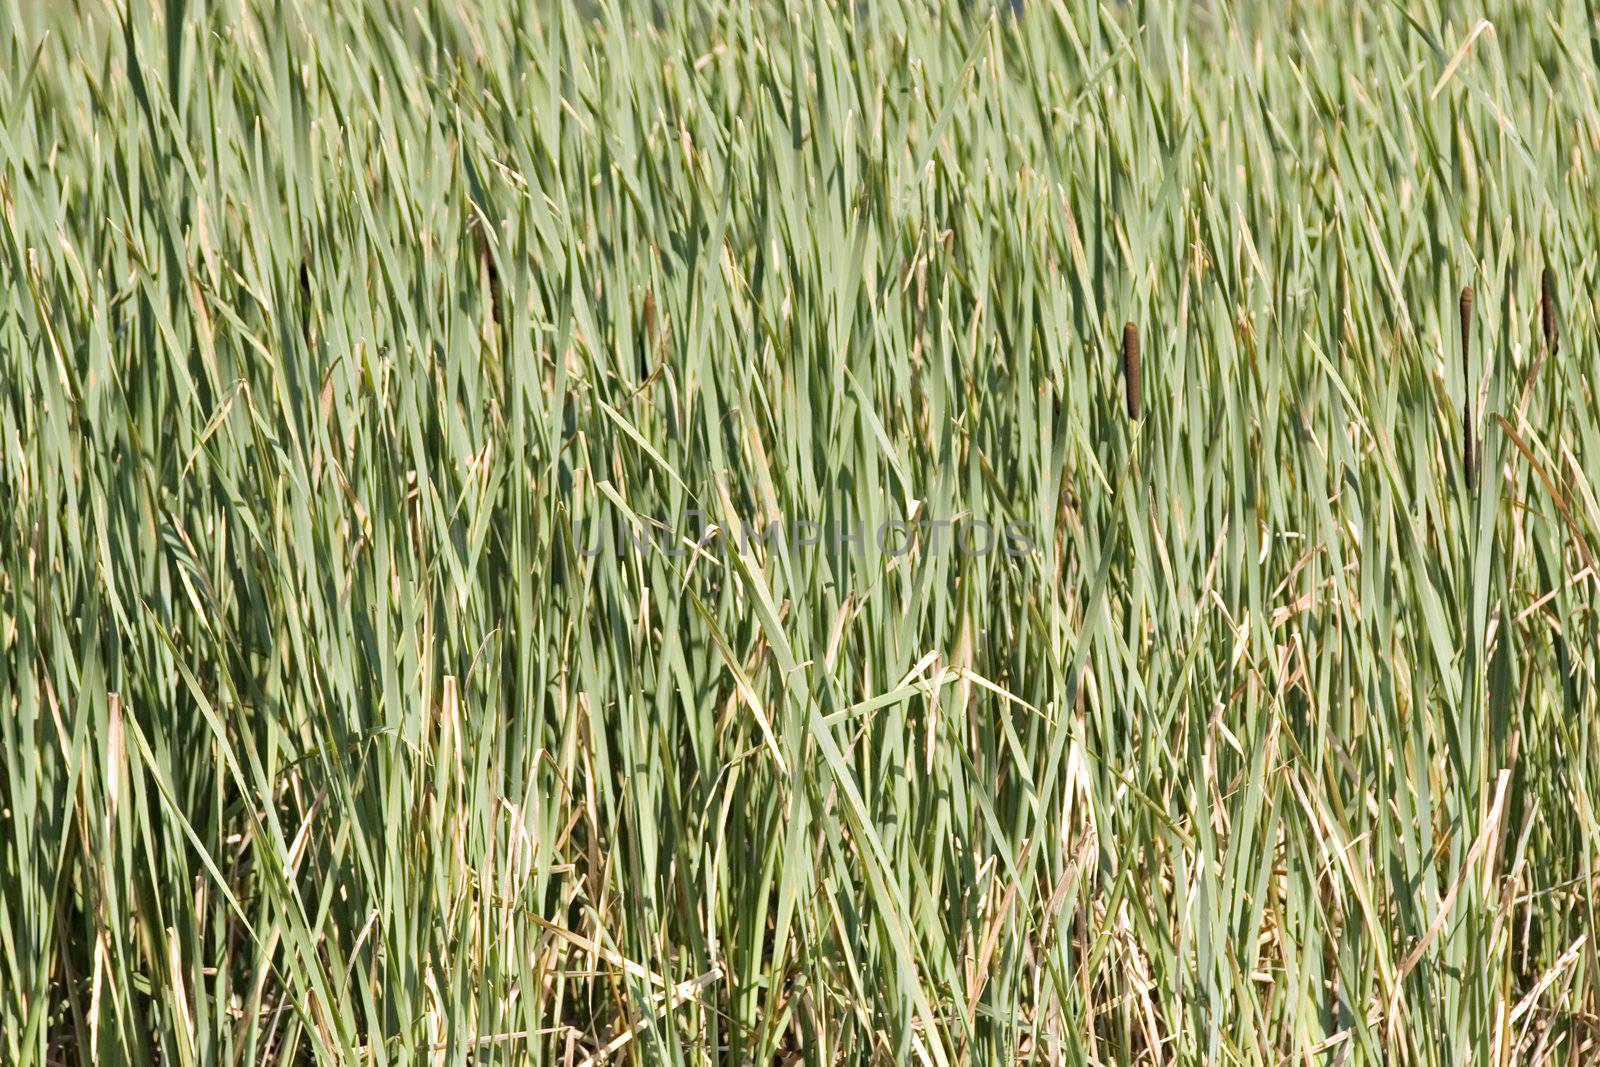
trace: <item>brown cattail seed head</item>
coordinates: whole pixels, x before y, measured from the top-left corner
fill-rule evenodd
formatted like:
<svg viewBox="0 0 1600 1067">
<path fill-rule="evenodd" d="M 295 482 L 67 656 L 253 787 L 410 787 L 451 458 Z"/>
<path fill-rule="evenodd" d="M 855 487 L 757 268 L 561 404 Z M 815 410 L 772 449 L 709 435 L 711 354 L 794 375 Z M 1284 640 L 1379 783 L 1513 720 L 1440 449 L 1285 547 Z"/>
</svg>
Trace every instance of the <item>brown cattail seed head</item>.
<svg viewBox="0 0 1600 1067">
<path fill-rule="evenodd" d="M 1136 421 L 1140 418 L 1141 402 L 1141 377 L 1139 335 L 1137 326 L 1131 320 L 1124 325 L 1122 347 L 1125 381 L 1127 415 L 1130 420 Z"/>
<path fill-rule="evenodd" d="M 310 279 L 307 260 L 302 258 L 298 270 L 298 283 L 299 287 L 302 337 L 306 345 L 310 347 L 312 343 L 311 323 L 312 307 L 312 296 Z"/>
<path fill-rule="evenodd" d="M 1554 289 L 1554 276 L 1551 268 L 1547 267 L 1543 270 L 1541 290 L 1541 317 L 1545 346 L 1549 355 L 1553 357 L 1557 352 L 1559 345 L 1559 338 L 1556 320 L 1556 303 Z"/>
<path fill-rule="evenodd" d="M 1463 468 L 1468 489 L 1476 488 L 1476 453 L 1474 435 L 1474 418 L 1473 389 L 1470 370 L 1470 358 L 1473 293 L 1469 285 L 1463 288 L 1460 297 L 1460 313 L 1464 380 L 1466 388 L 1462 414 L 1463 428 Z"/>
<path fill-rule="evenodd" d="M 474 217 L 468 227 L 472 232 L 484 277 L 487 282 L 489 292 L 491 317 L 497 328 L 504 329 L 504 323 L 502 302 L 503 300 L 500 279 L 480 217 Z"/>
</svg>

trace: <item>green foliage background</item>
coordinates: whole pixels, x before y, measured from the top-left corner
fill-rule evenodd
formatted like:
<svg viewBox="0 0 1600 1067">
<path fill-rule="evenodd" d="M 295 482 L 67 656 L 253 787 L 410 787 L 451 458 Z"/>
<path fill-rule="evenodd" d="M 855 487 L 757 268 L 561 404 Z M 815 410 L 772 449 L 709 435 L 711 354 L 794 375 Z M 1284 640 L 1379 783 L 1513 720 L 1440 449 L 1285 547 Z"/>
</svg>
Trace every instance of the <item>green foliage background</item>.
<svg viewBox="0 0 1600 1067">
<path fill-rule="evenodd" d="M 2 3 L 0 56 L 0 1063 L 23 1064 L 787 1063 L 1584 1063 L 1596 1057 L 1597 664 L 1600 426 L 1594 389 L 1600 205 L 1600 24 L 1583 3 L 1026 3 L 566 4 L 432 0 Z M 746 516 L 919 522 L 961 516 L 1032 524 L 1036 554 L 740 549 L 729 527 Z M 699 551 L 581 554 L 587 523 L 675 518 L 703 513 Z M 1143 419 L 1124 418 L 1118 338 L 1130 319 L 1143 338 Z M 1560 349 L 1545 344 L 1537 301 L 1550 268 Z M 1464 416 L 1482 444 L 1477 489 L 1463 478 Z M 1457 293 L 1474 288 L 1473 347 L 1463 359 Z"/>
</svg>

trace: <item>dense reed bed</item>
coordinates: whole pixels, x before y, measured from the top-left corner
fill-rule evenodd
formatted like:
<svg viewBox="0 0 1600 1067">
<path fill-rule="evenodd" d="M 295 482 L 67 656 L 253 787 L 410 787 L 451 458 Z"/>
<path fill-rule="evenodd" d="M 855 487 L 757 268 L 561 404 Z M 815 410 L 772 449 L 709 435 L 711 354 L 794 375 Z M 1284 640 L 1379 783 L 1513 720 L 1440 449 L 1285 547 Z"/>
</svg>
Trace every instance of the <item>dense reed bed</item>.
<svg viewBox="0 0 1600 1067">
<path fill-rule="evenodd" d="M 1583 1064 L 1597 1059 L 1597 636 L 1600 113 L 1593 14 L 1575 2 L 1292 4 L 1034 2 L 771 5 L 264 0 L 3 4 L 0 37 L 0 1063 L 45 1064 Z M 584 533 L 600 523 L 632 532 L 597 552 Z"/>
</svg>

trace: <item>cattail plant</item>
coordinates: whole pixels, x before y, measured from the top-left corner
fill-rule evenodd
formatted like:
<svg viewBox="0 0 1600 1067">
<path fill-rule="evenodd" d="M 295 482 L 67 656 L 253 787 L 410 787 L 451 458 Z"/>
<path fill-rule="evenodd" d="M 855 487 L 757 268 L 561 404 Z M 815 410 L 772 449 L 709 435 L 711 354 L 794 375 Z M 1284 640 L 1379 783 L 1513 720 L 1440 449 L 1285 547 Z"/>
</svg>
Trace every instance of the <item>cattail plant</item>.
<svg viewBox="0 0 1600 1067">
<path fill-rule="evenodd" d="M 1470 363 L 1473 292 L 1471 286 L 1463 287 L 1460 297 L 1460 313 L 1463 371 L 1466 388 L 1463 406 L 1463 468 L 1467 487 L 1471 490 L 1476 488 L 1476 451 L 1474 435 L 1474 417 L 1473 388 Z"/>
<path fill-rule="evenodd" d="M 502 287 L 500 277 L 494 261 L 490 245 L 484 231 L 484 225 L 481 217 L 475 216 L 468 225 L 473 235 L 480 264 L 489 291 L 491 317 L 498 331 L 504 331 Z"/>
<path fill-rule="evenodd" d="M 313 299 L 307 259 L 302 257 L 297 274 L 300 303 L 300 322 L 302 338 L 308 348 L 312 347 L 312 313 Z"/>
<path fill-rule="evenodd" d="M 640 351 L 639 375 L 642 389 L 652 375 L 652 361 L 660 361 L 661 339 L 656 305 L 652 290 L 647 290 L 643 301 L 642 312 L 642 323 L 644 335 L 644 344 Z"/>
<path fill-rule="evenodd" d="M 1556 320 L 1556 302 L 1553 270 L 1547 266 L 1543 271 L 1541 289 L 1541 319 L 1546 353 L 1552 359 L 1559 349 L 1559 335 Z"/>
<path fill-rule="evenodd" d="M 657 342 L 657 315 L 653 292 L 647 291 L 644 299 L 642 312 L 644 329 L 648 346 L 654 348 Z"/>
<path fill-rule="evenodd" d="M 1554 271 L 1548 266 L 1542 271 L 1539 307 L 1543 346 L 1535 352 L 1516 410 L 1519 419 L 1523 416 L 1530 402 L 1534 388 L 1546 359 L 1554 357 L 1559 347 L 1559 336 L 1557 324 Z"/>
<path fill-rule="evenodd" d="M 1127 415 L 1130 421 L 1136 421 L 1140 418 L 1141 404 L 1141 378 L 1139 336 L 1137 325 L 1130 320 L 1125 323 L 1122 341 L 1122 349 Z"/>
</svg>

